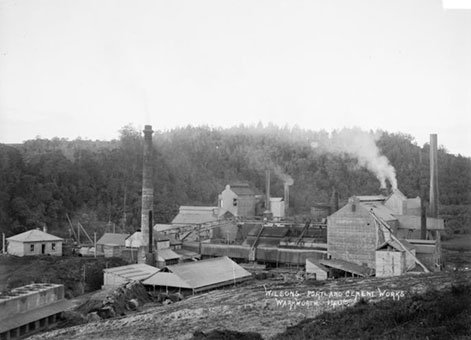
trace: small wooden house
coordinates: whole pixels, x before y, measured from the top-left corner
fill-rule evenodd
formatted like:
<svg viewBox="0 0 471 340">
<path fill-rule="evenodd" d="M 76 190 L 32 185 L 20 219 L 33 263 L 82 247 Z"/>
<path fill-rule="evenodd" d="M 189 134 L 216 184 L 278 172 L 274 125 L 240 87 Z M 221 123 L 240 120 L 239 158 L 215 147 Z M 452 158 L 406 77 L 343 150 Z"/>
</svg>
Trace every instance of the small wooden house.
<svg viewBox="0 0 471 340">
<path fill-rule="evenodd" d="M 63 239 L 53 235 L 49 234 L 38 229 L 33 229 L 8 238 L 7 239 L 8 242 L 7 253 L 12 255 L 21 256 L 47 255 L 62 256 L 62 247 Z"/>
<path fill-rule="evenodd" d="M 378 247 L 375 253 L 376 265 L 376 276 L 381 277 L 398 276 L 403 274 L 409 270 L 415 267 L 415 260 L 414 258 L 416 250 L 412 245 L 405 240 L 399 240 L 399 242 L 392 240 L 388 240 Z"/>
<path fill-rule="evenodd" d="M 125 245 L 125 241 L 129 234 L 119 233 L 105 233 L 97 242 L 96 246 L 97 254 L 104 254 L 105 257 L 117 257 L 121 256 L 121 252 Z"/>
</svg>

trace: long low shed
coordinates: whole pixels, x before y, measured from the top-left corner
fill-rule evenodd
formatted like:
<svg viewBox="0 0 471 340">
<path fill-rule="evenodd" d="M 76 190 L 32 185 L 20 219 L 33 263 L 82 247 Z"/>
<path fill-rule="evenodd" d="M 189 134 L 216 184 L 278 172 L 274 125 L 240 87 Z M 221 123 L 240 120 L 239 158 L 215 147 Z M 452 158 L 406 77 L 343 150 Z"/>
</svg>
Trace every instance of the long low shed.
<svg viewBox="0 0 471 340">
<path fill-rule="evenodd" d="M 250 273 L 230 259 L 227 256 L 223 257 L 208 259 L 195 262 L 191 262 L 168 266 L 143 281 L 144 285 L 156 287 L 161 287 L 191 290 L 193 293 L 220 287 L 233 284 L 247 280 L 253 276 Z"/>
<path fill-rule="evenodd" d="M 313 258 L 322 259 L 326 258 L 327 252 L 326 250 L 314 249 L 267 247 L 256 247 L 255 260 L 259 262 L 296 265 L 305 265 L 306 258 Z M 208 243 L 201 243 L 201 255 L 206 256 L 227 256 L 234 259 L 247 260 L 249 259 L 250 247 L 239 245 L 216 244 Z M 199 244 L 197 243 L 184 243 L 182 248 L 198 252 Z"/>
<path fill-rule="evenodd" d="M 131 265 L 109 268 L 103 270 L 104 274 L 104 284 L 102 288 L 108 288 L 115 287 L 128 282 L 135 281 L 141 281 L 149 277 L 160 269 L 146 264 L 131 264 Z"/>
</svg>

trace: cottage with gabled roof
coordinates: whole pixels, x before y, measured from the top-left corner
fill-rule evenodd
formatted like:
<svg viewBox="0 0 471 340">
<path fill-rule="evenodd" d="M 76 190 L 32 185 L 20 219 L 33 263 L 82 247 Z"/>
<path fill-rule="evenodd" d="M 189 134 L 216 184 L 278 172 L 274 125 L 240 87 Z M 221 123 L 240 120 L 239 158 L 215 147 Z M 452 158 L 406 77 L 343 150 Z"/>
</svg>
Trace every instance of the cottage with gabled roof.
<svg viewBox="0 0 471 340">
<path fill-rule="evenodd" d="M 21 256 L 48 255 L 62 256 L 62 247 L 63 239 L 45 232 L 38 229 L 33 229 L 8 238 L 7 237 L 8 244 L 7 249 L 7 253 L 12 255 Z"/>
</svg>

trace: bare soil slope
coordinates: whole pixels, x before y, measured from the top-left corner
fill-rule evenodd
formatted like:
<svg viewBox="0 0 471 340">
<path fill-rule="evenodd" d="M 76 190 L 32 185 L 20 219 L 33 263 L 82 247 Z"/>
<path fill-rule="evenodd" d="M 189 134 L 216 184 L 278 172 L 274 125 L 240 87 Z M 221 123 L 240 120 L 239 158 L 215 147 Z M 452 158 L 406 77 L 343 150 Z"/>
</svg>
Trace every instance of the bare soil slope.
<svg viewBox="0 0 471 340">
<path fill-rule="evenodd" d="M 388 300 L 397 301 L 417 293 L 423 293 L 427 291 L 447 289 L 454 285 L 470 282 L 471 271 L 461 271 L 414 275 L 383 279 L 379 278 L 357 279 L 346 279 L 327 282 L 321 285 L 316 282 L 285 280 L 274 280 L 254 281 L 238 287 L 214 291 L 191 297 L 172 305 L 150 307 L 145 311 L 132 315 L 58 330 L 37 335 L 33 339 L 150 339 L 191 339 L 195 332 L 207 333 L 213 330 L 223 330 L 260 333 L 266 339 L 271 338 L 307 318 L 313 318 L 326 311 L 340 310 L 361 300 L 372 301 Z"/>
</svg>

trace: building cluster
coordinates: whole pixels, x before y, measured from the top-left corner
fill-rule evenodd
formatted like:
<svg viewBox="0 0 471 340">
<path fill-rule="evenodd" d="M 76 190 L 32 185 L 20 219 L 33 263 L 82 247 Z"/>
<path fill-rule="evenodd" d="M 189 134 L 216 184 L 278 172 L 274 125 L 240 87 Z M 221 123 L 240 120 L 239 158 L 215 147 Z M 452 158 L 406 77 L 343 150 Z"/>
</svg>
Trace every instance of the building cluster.
<svg viewBox="0 0 471 340">
<path fill-rule="evenodd" d="M 398 189 L 377 195 L 351 197 L 343 207 L 339 207 L 338 193 L 334 191 L 330 204 L 314 204 L 311 212 L 312 218 L 302 226 L 287 218 L 289 207 L 289 182 L 284 184 L 284 197 L 270 197 L 270 176 L 268 171 L 265 195 L 260 195 L 246 182 L 228 183 L 218 196 L 218 206 L 182 206 L 170 224 L 153 224 L 152 153 L 152 127 L 146 126 L 145 131 L 141 229 L 132 234 L 106 233 L 96 242 L 92 252 L 94 256 L 121 257 L 128 261 L 129 265 L 104 270 L 104 288 L 112 288 L 131 281 L 140 281 L 153 292 L 174 291 L 191 294 L 248 280 L 252 276 L 239 263 L 260 263 L 270 267 L 289 266 L 304 267 L 308 276 L 321 280 L 341 276 L 396 276 L 412 271 L 430 272 L 440 270 L 443 264 L 439 234 L 444 230 L 444 222 L 436 216 L 426 218 L 420 197 L 408 198 Z M 27 300 L 0 296 L 0 312 L 0 323 L 9 326 L 1 328 L 2 338 L 9 339 L 44 326 L 44 321 L 29 315 L 40 315 L 28 312 L 47 306 L 39 302 L 25 303 L 33 293 L 27 293 L 28 289 L 42 292 L 47 286 L 31 286 L 20 291 Z M 19 256 L 40 255 L 62 255 L 62 239 L 40 230 L 31 230 L 8 239 L 8 253 Z M 8 321 L 9 313 L 21 313 L 21 324 Z M 42 315 L 56 315 L 60 311 L 49 306 Z M 62 301 L 63 292 L 59 291 L 48 302 Z"/>
</svg>

